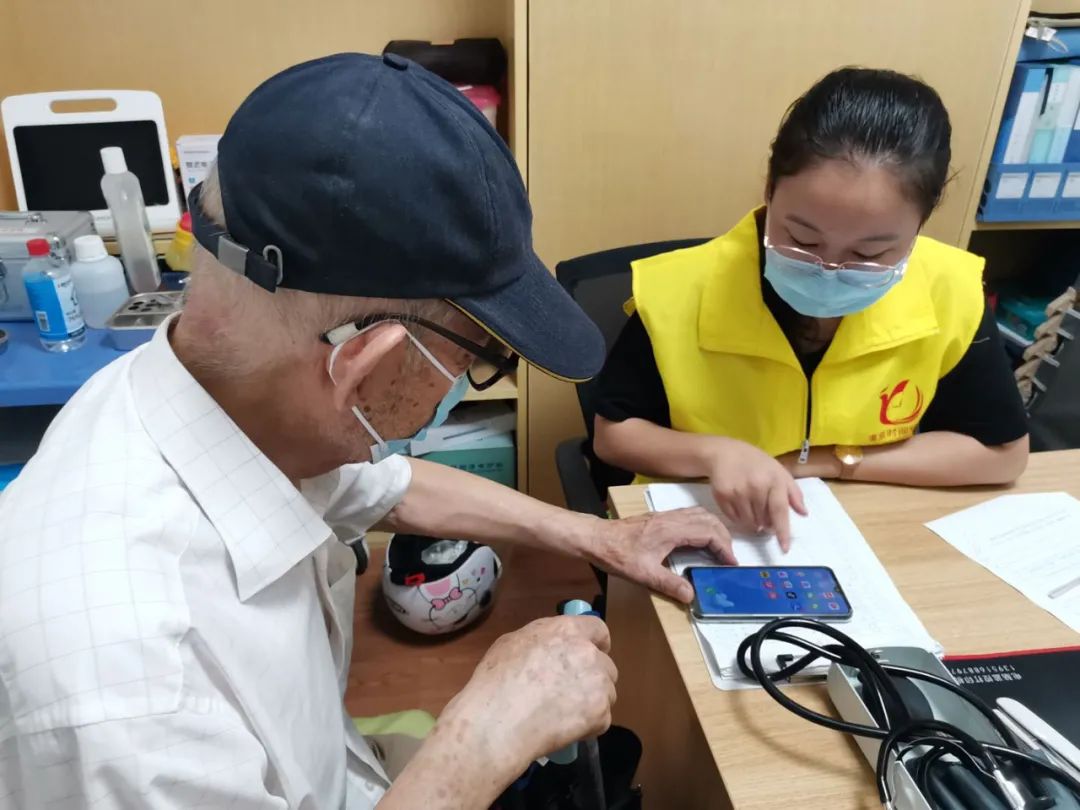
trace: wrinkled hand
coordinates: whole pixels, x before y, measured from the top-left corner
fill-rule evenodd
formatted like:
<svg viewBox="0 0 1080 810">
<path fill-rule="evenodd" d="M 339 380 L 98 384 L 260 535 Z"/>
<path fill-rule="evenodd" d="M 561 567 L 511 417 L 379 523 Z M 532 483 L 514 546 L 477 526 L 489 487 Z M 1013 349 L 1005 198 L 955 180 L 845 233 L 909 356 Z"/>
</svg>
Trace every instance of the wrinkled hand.
<svg viewBox="0 0 1080 810">
<path fill-rule="evenodd" d="M 759 532 L 769 529 L 774 531 L 781 547 L 786 553 L 790 548 L 791 540 L 789 507 L 804 516 L 807 512 L 802 493 L 791 474 L 782 463 L 750 444 L 732 439 L 723 439 L 718 443 L 710 477 L 714 497 L 723 514 L 734 524 L 746 530 Z"/>
<path fill-rule="evenodd" d="M 668 555 L 677 548 L 690 547 L 710 550 L 722 563 L 734 564 L 730 533 L 718 517 L 699 507 L 642 515 L 622 520 L 605 521 L 599 524 L 602 537 L 592 562 L 610 573 L 644 585 L 657 592 L 687 604 L 693 600 L 693 590 L 689 582 L 669 569 L 665 564 Z"/>
<path fill-rule="evenodd" d="M 608 654 L 611 639 L 603 622 L 593 617 L 572 616 L 540 619 L 498 639 L 485 655 L 465 688 L 450 703 L 439 718 L 439 732 L 451 735 L 479 757 L 515 778 L 534 760 L 575 741 L 604 732 L 610 726 L 617 671 Z"/>
</svg>

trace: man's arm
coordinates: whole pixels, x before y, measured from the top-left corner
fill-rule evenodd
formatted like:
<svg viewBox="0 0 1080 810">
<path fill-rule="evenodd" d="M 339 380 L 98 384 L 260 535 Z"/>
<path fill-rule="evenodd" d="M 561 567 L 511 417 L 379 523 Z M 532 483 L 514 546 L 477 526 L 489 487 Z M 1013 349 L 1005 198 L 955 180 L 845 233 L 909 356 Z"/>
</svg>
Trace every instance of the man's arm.
<svg viewBox="0 0 1080 810">
<path fill-rule="evenodd" d="M 482 542 L 509 542 L 538 547 L 587 560 L 607 571 L 641 583 L 668 596 L 689 603 L 693 592 L 688 582 L 667 569 L 663 562 L 673 549 L 683 546 L 708 548 L 722 560 L 733 562 L 729 533 L 718 518 L 702 509 L 679 510 L 620 521 L 606 520 L 561 509 L 475 475 L 419 459 L 409 459 L 413 478 L 403 498 L 389 513 L 380 526 L 389 530 Z"/>
<path fill-rule="evenodd" d="M 603 522 L 598 518 L 561 509 L 485 479 L 448 466 L 410 458 L 412 473 L 411 482 L 403 498 L 389 513 L 384 522 L 392 530 L 472 540 L 478 542 L 509 542 L 543 548 L 573 556 L 582 556 L 581 551 L 594 541 L 597 526 Z"/>
</svg>

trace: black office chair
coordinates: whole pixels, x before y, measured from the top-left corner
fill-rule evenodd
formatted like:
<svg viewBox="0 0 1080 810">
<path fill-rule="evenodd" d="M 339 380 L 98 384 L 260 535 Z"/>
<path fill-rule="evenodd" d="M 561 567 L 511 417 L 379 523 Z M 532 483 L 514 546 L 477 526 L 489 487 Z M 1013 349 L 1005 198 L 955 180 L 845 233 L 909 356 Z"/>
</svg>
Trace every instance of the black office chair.
<svg viewBox="0 0 1080 810">
<path fill-rule="evenodd" d="M 1036 452 L 1080 448 L 1080 277 L 1070 287 L 1047 308 L 1055 314 L 1036 330 L 1036 342 L 1023 353 L 1024 363 L 1016 372 L 1019 386 L 1026 402 L 1031 451 Z M 1053 347 L 1044 345 L 1052 334 L 1051 344 L 1056 343 Z"/>
<path fill-rule="evenodd" d="M 609 351 L 628 318 L 622 306 L 631 296 L 630 263 L 638 259 L 704 243 L 707 239 L 684 239 L 623 247 L 595 253 L 560 262 L 556 267 L 557 280 L 600 329 Z M 588 435 L 563 441 L 556 449 L 556 464 L 567 506 L 574 511 L 607 517 L 605 504 L 608 487 L 630 483 L 632 474 L 608 465 L 596 457 L 592 450 L 595 382 L 578 383 L 576 391 Z M 606 585 L 606 579 L 597 571 L 602 587 Z"/>
</svg>

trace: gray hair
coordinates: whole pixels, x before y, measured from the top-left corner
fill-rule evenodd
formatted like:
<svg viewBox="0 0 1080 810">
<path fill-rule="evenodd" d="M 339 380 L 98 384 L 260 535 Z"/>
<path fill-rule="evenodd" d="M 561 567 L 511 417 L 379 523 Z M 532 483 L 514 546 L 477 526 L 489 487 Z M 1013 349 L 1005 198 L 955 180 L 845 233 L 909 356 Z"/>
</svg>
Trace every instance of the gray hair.
<svg viewBox="0 0 1080 810">
<path fill-rule="evenodd" d="M 269 352 L 284 357 L 324 332 L 348 322 L 360 322 L 378 313 L 400 313 L 408 319 L 421 318 L 445 325 L 453 311 L 451 304 L 437 299 L 383 299 L 314 293 L 282 288 L 270 293 L 221 264 L 212 254 L 196 243 L 192 272 L 186 293 L 185 318 L 200 319 L 201 331 L 207 334 L 207 351 L 197 361 L 204 373 L 241 375 L 258 365 L 259 358 Z M 227 229 L 216 164 L 204 182 L 200 197 L 202 212 L 215 224 Z M 229 324 L 243 324 L 243 330 L 229 329 Z"/>
</svg>

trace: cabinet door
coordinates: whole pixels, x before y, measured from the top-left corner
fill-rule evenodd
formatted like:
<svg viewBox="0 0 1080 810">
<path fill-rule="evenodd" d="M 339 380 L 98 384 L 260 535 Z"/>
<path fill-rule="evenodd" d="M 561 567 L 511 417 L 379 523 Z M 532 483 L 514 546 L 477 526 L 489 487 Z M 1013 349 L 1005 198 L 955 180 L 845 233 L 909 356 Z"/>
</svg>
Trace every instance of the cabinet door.
<svg viewBox="0 0 1080 810">
<path fill-rule="evenodd" d="M 953 177 L 943 204 L 927 226 L 927 234 L 952 243 L 966 242 L 986 143 L 996 137 L 1000 83 L 1011 71 L 1019 31 L 1029 4 L 1023 0 L 911 0 L 899 4 L 864 0 L 755 0 L 681 0 L 667 4 L 648 0 L 538 0 L 529 8 L 529 165 L 537 250 L 550 267 L 562 259 L 621 245 L 722 233 L 762 199 L 768 148 L 786 107 L 818 78 L 836 67 L 851 64 L 894 69 L 918 75 L 940 91 L 953 123 Z M 568 386 L 535 373 L 530 376 L 529 482 L 532 493 L 551 500 L 560 497 L 552 458 L 557 441 L 581 431 L 579 410 Z"/>
</svg>

